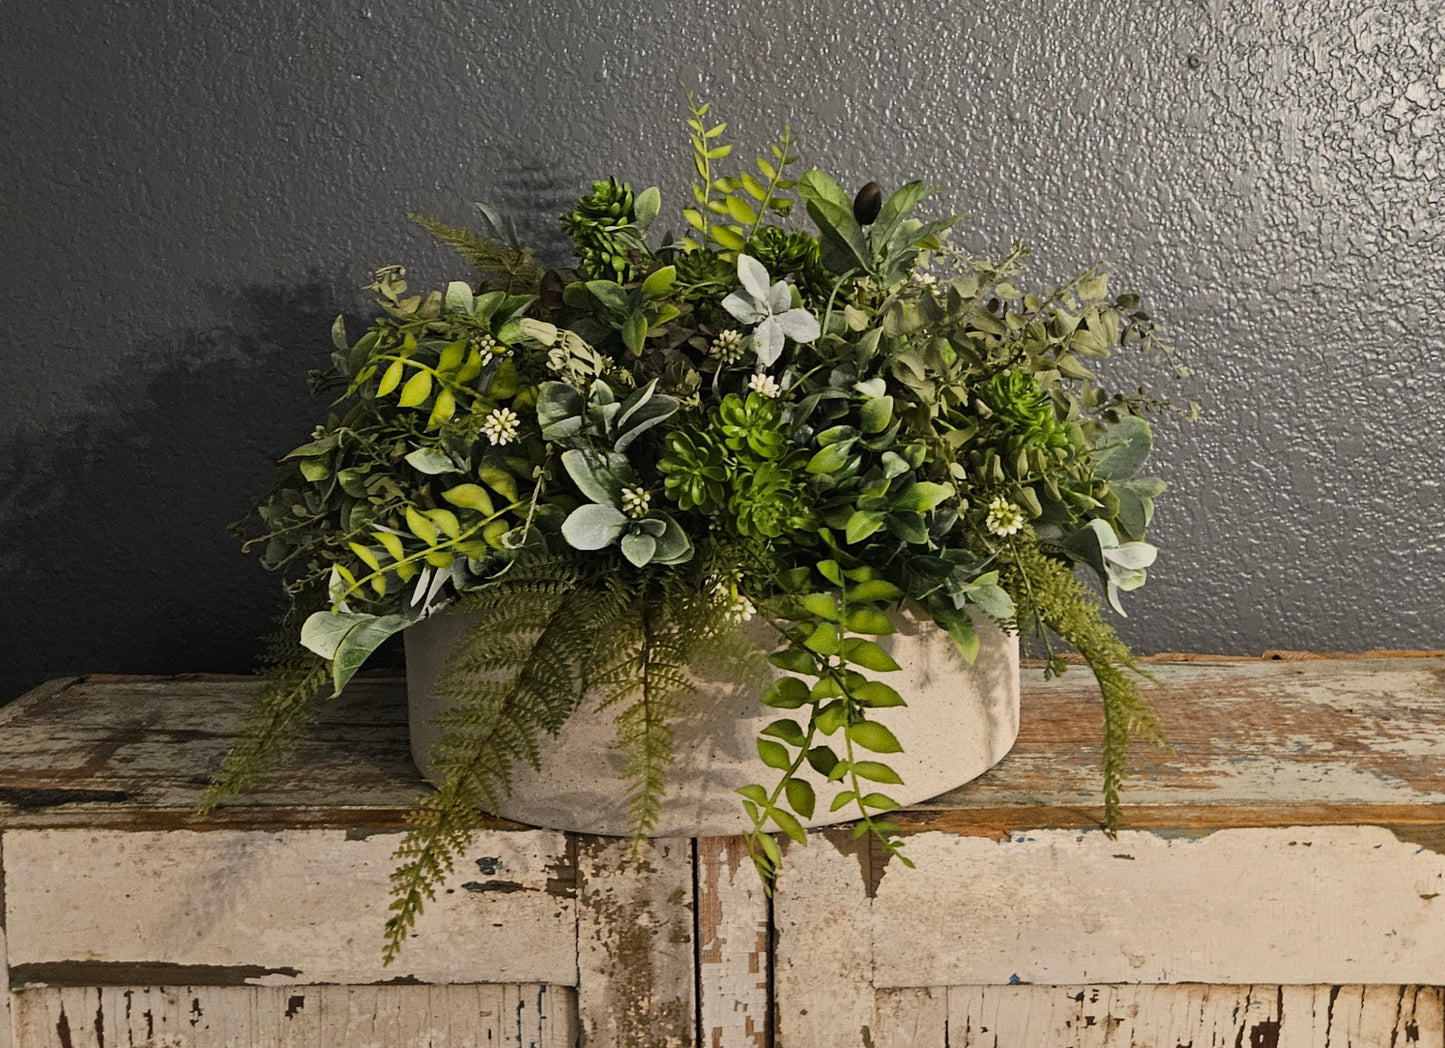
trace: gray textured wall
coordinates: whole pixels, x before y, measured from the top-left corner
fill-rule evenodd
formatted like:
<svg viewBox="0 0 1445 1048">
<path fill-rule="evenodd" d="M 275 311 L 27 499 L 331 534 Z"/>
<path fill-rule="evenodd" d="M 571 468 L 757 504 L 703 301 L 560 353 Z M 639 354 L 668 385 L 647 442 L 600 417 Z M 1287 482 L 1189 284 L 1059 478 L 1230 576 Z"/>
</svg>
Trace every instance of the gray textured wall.
<svg viewBox="0 0 1445 1048">
<path fill-rule="evenodd" d="M 30 5 L 2 0 L 0 21 L 0 224 L 9 299 L 0 346 L 0 570 L 5 582 L 0 698 L 62 672 L 245 670 L 276 591 L 222 531 L 268 483 L 268 458 L 297 442 L 322 409 L 304 394 L 304 371 L 325 361 L 329 317 L 366 309 L 359 287 L 378 263 L 406 262 L 420 283 L 444 280 L 455 268 L 403 216 L 411 209 L 463 221 L 474 198 L 511 210 L 526 233 L 560 249 L 553 218 L 591 177 L 612 172 L 661 187 L 675 209 L 688 179 L 678 80 L 705 90 L 744 152 L 791 120 L 806 156 L 851 184 L 922 177 L 949 185 L 965 244 L 994 253 L 1018 235 L 1035 246 L 1035 273 L 1053 279 L 1101 256 L 1165 318 L 1199 377 L 1179 393 L 1203 402 L 1206 420 L 1191 428 L 1163 422 L 1157 469 L 1173 484 L 1155 531 L 1165 553 L 1122 630 L 1141 651 L 1445 646 L 1445 530 L 1441 512 L 1442 358 L 1445 39 L 1439 0 L 1155 3 L 1114 0 L 703 3 L 382 3 L 378 0 Z"/>
</svg>

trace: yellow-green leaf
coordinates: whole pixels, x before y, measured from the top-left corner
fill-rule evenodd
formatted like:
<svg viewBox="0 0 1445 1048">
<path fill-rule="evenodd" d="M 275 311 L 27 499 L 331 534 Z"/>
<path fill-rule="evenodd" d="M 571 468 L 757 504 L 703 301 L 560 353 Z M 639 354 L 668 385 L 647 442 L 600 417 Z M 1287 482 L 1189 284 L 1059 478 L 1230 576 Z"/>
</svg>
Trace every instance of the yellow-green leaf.
<svg viewBox="0 0 1445 1048">
<path fill-rule="evenodd" d="M 442 498 L 452 504 L 460 507 L 474 510 L 490 517 L 495 512 L 491 498 L 483 488 L 476 484 L 467 483 L 448 489 L 442 493 Z"/>
<path fill-rule="evenodd" d="M 388 532 L 377 531 L 373 534 L 392 558 L 397 561 L 404 559 L 404 547 L 399 537 Z"/>
<path fill-rule="evenodd" d="M 455 399 L 450 390 L 443 388 L 438 394 L 434 406 L 427 423 L 426 428 L 431 429 L 437 428 L 453 417 L 455 410 Z"/>
<path fill-rule="evenodd" d="M 403 361 L 397 360 L 392 362 L 384 373 L 377 387 L 377 395 L 382 396 L 387 395 L 393 391 L 400 382 L 404 368 Z"/>
<path fill-rule="evenodd" d="M 518 501 L 518 493 L 515 476 L 508 471 L 492 467 L 483 466 L 478 468 L 477 473 L 482 482 L 512 502 Z M 490 513 L 491 509 L 484 512 Z"/>
<path fill-rule="evenodd" d="M 437 367 L 438 372 L 448 372 L 453 371 L 462 363 L 466 348 L 465 341 L 459 340 L 449 344 L 442 350 Z"/>
<path fill-rule="evenodd" d="M 447 510 L 438 508 L 426 511 L 426 515 L 449 539 L 457 539 L 460 535 L 460 526 L 456 515 Z"/>
<path fill-rule="evenodd" d="M 405 516 L 409 530 L 429 546 L 435 546 L 437 542 L 437 532 L 435 526 L 424 516 L 411 506 L 406 506 L 405 511 Z"/>
<path fill-rule="evenodd" d="M 420 371 L 408 380 L 403 387 L 399 402 L 400 406 L 407 407 L 413 407 L 422 404 L 431 395 L 432 381 L 430 373 L 426 371 Z"/>
<path fill-rule="evenodd" d="M 726 200 L 727 211 L 734 221 L 746 225 L 756 222 L 757 214 L 753 208 L 737 196 L 729 196 Z"/>
<path fill-rule="evenodd" d="M 380 564 L 379 560 L 373 551 L 367 547 L 355 542 L 348 543 L 348 544 L 357 557 L 375 571 L 380 569 Z"/>
</svg>

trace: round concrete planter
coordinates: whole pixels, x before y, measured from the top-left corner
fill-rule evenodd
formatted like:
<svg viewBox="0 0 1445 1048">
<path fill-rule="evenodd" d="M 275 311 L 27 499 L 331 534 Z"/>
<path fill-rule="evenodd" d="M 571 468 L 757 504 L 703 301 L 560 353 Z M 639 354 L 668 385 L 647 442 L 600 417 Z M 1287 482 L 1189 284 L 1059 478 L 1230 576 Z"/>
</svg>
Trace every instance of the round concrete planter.
<svg viewBox="0 0 1445 1048">
<path fill-rule="evenodd" d="M 946 632 L 905 612 L 893 617 L 898 633 L 878 639 L 902 669 L 877 676 L 898 690 L 908 706 L 878 710 L 877 717 L 895 733 L 905 752 L 880 757 L 901 775 L 905 784 L 878 787 L 902 805 L 916 804 L 970 781 L 999 761 L 1013 744 L 1018 728 L 1019 670 L 1017 637 L 1005 634 L 981 615 L 974 618 L 983 644 L 974 665 L 964 662 Z M 805 725 L 807 712 L 768 709 L 757 702 L 757 689 L 727 679 L 698 678 L 698 690 L 674 722 L 675 743 L 666 799 L 654 836 L 719 836 L 743 833 L 751 828 L 736 789 L 757 782 L 771 789 L 780 773 L 762 764 L 756 753 L 758 731 L 781 716 L 794 715 Z M 513 790 L 494 814 L 530 825 L 604 835 L 628 834 L 623 752 L 615 744 L 614 710 L 597 712 L 598 696 L 589 695 L 556 736 L 541 739 L 541 770 L 522 763 L 513 768 Z M 421 770 L 430 777 L 428 754 L 439 733 L 432 721 L 444 710 L 432 687 L 442 674 L 448 653 L 466 630 L 482 625 L 483 617 L 443 611 L 405 632 L 412 754 Z M 810 827 L 853 820 L 857 813 L 848 807 L 831 814 L 828 806 L 843 784 L 814 782 L 819 797 Z M 757 644 L 773 649 L 775 635 L 768 627 L 750 625 Z"/>
</svg>

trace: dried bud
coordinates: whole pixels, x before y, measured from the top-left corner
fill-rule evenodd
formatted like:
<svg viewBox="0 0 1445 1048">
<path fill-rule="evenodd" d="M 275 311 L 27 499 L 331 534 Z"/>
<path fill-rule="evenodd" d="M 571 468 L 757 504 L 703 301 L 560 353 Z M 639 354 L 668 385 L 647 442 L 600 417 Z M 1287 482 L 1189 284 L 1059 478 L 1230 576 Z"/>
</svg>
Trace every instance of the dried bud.
<svg viewBox="0 0 1445 1048">
<path fill-rule="evenodd" d="M 856 221 L 863 226 L 871 225 L 876 219 L 881 209 L 883 202 L 883 195 L 881 187 L 876 181 L 870 181 L 859 190 L 853 203 L 853 214 Z"/>
<path fill-rule="evenodd" d="M 559 309 L 563 304 L 563 297 L 565 286 L 561 276 L 554 270 L 548 270 L 541 279 L 539 290 L 540 303 L 543 308 L 549 310 Z"/>
</svg>

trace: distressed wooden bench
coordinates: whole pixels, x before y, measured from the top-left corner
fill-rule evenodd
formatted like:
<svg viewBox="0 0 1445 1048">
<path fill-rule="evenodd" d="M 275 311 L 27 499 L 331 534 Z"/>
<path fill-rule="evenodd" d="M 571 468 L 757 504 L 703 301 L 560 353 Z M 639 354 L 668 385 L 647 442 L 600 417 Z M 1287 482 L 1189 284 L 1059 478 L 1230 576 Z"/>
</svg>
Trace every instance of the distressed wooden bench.
<svg viewBox="0 0 1445 1048">
<path fill-rule="evenodd" d="M 1113 839 L 1098 830 L 1098 702 L 1087 671 L 1044 684 L 1029 673 L 1019 743 L 984 779 L 902 814 L 913 870 L 855 841 L 846 830 L 814 833 L 807 848 L 791 847 L 773 899 L 763 895 L 739 839 L 654 841 L 634 861 L 626 843 L 495 823 L 478 834 L 396 966 L 379 964 L 391 858 L 407 807 L 423 787 L 407 755 L 401 680 L 359 679 L 258 793 L 194 823 L 190 810 L 232 739 L 255 683 L 244 678 L 79 678 L 51 682 L 0 711 L 0 849 L 9 1019 L 0 1023 L 0 1047 L 237 1046 L 655 1046 L 826 1048 L 1293 1046 L 1445 1045 L 1445 657 L 1291 661 L 1170 660 L 1153 666 L 1169 690 L 1156 699 L 1176 751 L 1138 751 L 1125 828 Z"/>
</svg>

